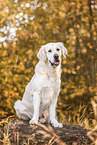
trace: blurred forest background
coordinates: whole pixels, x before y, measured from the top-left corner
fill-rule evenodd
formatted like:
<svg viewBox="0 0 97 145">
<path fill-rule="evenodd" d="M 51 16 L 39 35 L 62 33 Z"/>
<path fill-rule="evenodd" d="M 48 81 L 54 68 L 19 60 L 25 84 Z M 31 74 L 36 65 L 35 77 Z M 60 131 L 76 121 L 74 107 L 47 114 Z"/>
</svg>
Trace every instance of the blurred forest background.
<svg viewBox="0 0 97 145">
<path fill-rule="evenodd" d="M 37 57 L 37 53 L 42 45 L 51 42 L 63 42 L 68 51 L 67 58 L 63 58 L 62 67 L 62 83 L 61 90 L 58 102 L 57 113 L 59 121 L 83 125 L 86 123 L 87 126 L 91 125 L 92 126 L 96 124 L 97 118 L 97 54 L 97 0 L 47 0 L 48 1 L 42 0 L 0 0 L 0 120 L 16 113 L 13 108 L 14 104 L 17 99 L 22 99 L 25 87 L 30 80 L 34 73 L 34 68 L 38 61 Z"/>
</svg>

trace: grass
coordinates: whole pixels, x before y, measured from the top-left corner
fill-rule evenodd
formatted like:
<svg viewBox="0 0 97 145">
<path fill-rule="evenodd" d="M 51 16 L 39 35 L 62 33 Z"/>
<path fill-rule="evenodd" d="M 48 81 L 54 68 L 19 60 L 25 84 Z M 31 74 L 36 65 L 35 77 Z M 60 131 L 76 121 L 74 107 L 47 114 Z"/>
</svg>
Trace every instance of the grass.
<svg viewBox="0 0 97 145">
<path fill-rule="evenodd" d="M 0 142 L 5 145 L 11 145 L 9 138 L 10 138 L 9 127 L 10 122 L 12 122 L 13 118 L 13 116 L 11 116 L 9 117 L 4 119 L 0 122 L 0 133 L 1 133 L 3 137 L 2 141 L 0 138 Z M 1 129 L 5 127 L 6 131 L 7 132 L 3 132 Z"/>
<path fill-rule="evenodd" d="M 70 124 L 83 126 L 85 128 L 89 129 L 93 129 L 97 124 L 97 97 L 93 97 L 95 98 L 91 100 L 91 108 L 89 108 L 89 113 L 87 110 L 87 106 L 83 105 L 80 104 L 78 108 L 79 109 L 75 109 L 75 107 L 72 111 L 71 107 L 67 108 L 68 109 L 63 112 L 67 112 L 69 113 L 64 113 L 63 115 L 62 111 L 58 110 L 57 110 L 59 118 L 60 118 L 59 121 L 60 122 Z"/>
<path fill-rule="evenodd" d="M 88 109 L 84 106 L 81 106 L 80 104 L 78 112 L 77 111 L 73 117 L 72 118 L 70 113 L 68 116 L 66 116 L 61 113 L 60 114 L 60 118 L 63 118 L 60 121 L 64 122 L 62 123 L 77 125 L 83 126 L 85 128 L 90 130 L 89 132 L 88 130 L 87 136 L 91 139 L 93 143 L 91 144 L 97 145 L 97 132 L 94 131 L 97 131 L 97 99 L 95 96 L 95 98 L 91 100 L 92 110 L 93 111 L 89 113 L 92 113 L 94 115 L 92 119 L 91 117 L 89 120 L 88 115 L 86 109 Z M 11 145 L 10 140 L 10 138 L 9 140 L 11 134 L 9 132 L 9 127 L 10 123 L 14 120 L 14 116 L 10 116 L 10 117 L 3 119 L 0 123 L 0 133 L 2 134 L 3 138 L 4 139 L 0 139 L 0 143 L 6 145 Z M 33 140 L 33 135 L 31 135 L 28 139 L 28 141 L 25 141 L 24 139 L 24 145 L 29 145 L 29 142 L 32 138 Z M 51 141 L 55 138 L 54 137 L 53 135 L 49 141 L 49 143 L 50 145 L 54 143 L 54 141 L 53 142 Z M 17 137 L 16 138 L 16 139 L 18 143 L 19 138 L 19 134 L 15 136 Z M 5 126 L 6 132 L 6 133 L 2 131 L 2 127 L 3 129 Z M 57 141 L 58 137 L 54 139 L 56 140 L 55 141 Z M 95 135 L 96 137 L 96 138 L 94 137 Z M 75 144 L 76 145 L 76 141 Z"/>
</svg>

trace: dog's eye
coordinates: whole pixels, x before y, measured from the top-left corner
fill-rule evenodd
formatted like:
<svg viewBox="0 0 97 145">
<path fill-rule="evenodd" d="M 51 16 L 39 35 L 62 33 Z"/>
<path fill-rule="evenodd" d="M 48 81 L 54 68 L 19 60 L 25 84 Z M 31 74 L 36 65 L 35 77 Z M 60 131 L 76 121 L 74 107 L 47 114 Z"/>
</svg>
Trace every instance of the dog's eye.
<svg viewBox="0 0 97 145">
<path fill-rule="evenodd" d="M 48 49 L 48 52 L 52 52 L 51 48 L 49 51 Z"/>
<path fill-rule="evenodd" d="M 58 48 L 55 50 L 59 51 L 61 49 Z"/>
</svg>

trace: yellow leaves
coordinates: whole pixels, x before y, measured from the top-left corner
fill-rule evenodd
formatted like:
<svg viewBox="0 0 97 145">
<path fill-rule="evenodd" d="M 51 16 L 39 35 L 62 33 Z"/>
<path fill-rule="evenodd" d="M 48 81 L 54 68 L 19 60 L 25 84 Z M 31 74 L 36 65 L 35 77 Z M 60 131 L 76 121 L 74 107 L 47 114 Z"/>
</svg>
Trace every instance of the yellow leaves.
<svg viewBox="0 0 97 145">
<path fill-rule="evenodd" d="M 8 97 L 9 93 L 6 89 L 4 92 L 6 97 L 7 95 Z"/>
<path fill-rule="evenodd" d="M 21 35 L 26 35 L 27 33 L 28 32 L 24 29 L 20 30 L 20 32 Z"/>
<path fill-rule="evenodd" d="M 50 22 L 46 24 L 46 29 L 49 30 L 52 28 L 53 24 L 53 22 Z"/>
<path fill-rule="evenodd" d="M 6 19 L 6 17 L 2 18 L 2 20 L 0 21 L 1 25 Z"/>
<path fill-rule="evenodd" d="M 88 42 L 87 45 L 90 49 L 93 49 L 93 45 L 92 47 L 90 42 Z"/>
<path fill-rule="evenodd" d="M 67 68 L 63 68 L 63 72 L 67 73 L 65 72 L 67 72 Z"/>
<path fill-rule="evenodd" d="M 73 39 L 72 44 L 72 45 L 76 45 L 74 44 L 76 43 Z"/>
<path fill-rule="evenodd" d="M 34 37 L 38 38 L 39 36 L 37 32 L 34 32 L 33 35 Z"/>
<path fill-rule="evenodd" d="M 96 24 L 97 26 L 96 20 L 95 9 L 93 9 L 93 22 L 92 26 L 90 31 L 89 28 L 89 13 L 87 13 L 88 9 L 84 0 L 82 4 L 81 1 L 63 1 L 63 3 L 60 1 L 54 1 L 46 2 L 47 6 L 43 11 L 43 6 L 42 4 L 34 9 L 33 11 L 31 7 L 33 4 L 29 2 L 20 3 L 20 8 L 18 3 L 14 5 L 10 5 L 12 4 L 10 0 L 0 0 L 0 9 L 1 7 L 0 15 L 2 16 L 1 22 L 2 26 L 1 27 L 5 26 L 4 21 L 8 26 L 8 32 L 11 24 L 17 28 L 16 37 L 16 41 L 8 42 L 5 47 L 2 42 L 0 45 L 0 53 L 2 57 L 2 61 L 0 63 L 0 75 L 1 89 L 5 91 L 1 92 L 1 96 L 3 96 L 8 99 L 10 98 L 7 102 L 13 101 L 14 103 L 17 98 L 22 98 L 26 84 L 30 81 L 30 79 L 34 73 L 34 67 L 37 62 L 37 56 L 36 54 L 41 46 L 42 45 L 48 42 L 55 41 L 55 42 L 60 41 L 64 42 L 64 44 L 68 49 L 68 57 L 65 59 L 63 59 L 63 65 L 62 84 L 60 98 L 62 98 L 62 103 L 59 102 L 60 107 L 63 103 L 63 108 L 66 104 L 65 100 L 69 100 L 70 97 L 73 98 L 77 95 L 82 95 L 88 89 L 93 95 L 94 90 L 87 86 L 92 85 L 92 78 L 93 72 L 91 72 L 91 68 L 93 67 L 89 61 L 89 59 L 95 59 L 97 49 L 96 44 L 96 39 L 97 34 L 96 29 Z M 90 42 L 90 41 L 91 31 L 93 35 L 93 41 L 94 49 Z M 0 32 L 1 38 L 5 35 L 10 36 L 10 31 L 8 35 L 8 33 Z M 26 7 L 26 3 L 30 3 L 30 8 Z M 10 105 L 11 110 L 10 113 L 14 112 L 13 111 L 13 106 Z M 77 37 L 79 40 L 79 47 L 77 47 Z M 8 7 L 8 12 L 2 9 Z M 87 58 L 85 59 L 83 54 L 87 54 Z M 76 57 L 76 52 L 78 52 L 78 57 Z M 7 110 L 9 107 L 5 103 Z M 62 5 L 58 5 L 59 2 Z M 2 105 L 4 103 L 2 100 Z M 86 63 L 89 62 L 89 65 Z M 82 10 L 80 9 L 82 6 Z M 7 25 L 6 28 L 7 31 Z M 80 52 L 81 49 L 81 54 Z"/>
<path fill-rule="evenodd" d="M 1 14 L 3 18 L 7 18 L 7 13 L 4 9 L 0 11 L 0 16 Z"/>
<path fill-rule="evenodd" d="M 94 32 L 94 36 L 96 36 L 97 34 L 97 32 L 94 31 L 93 34 Z"/>
<path fill-rule="evenodd" d="M 66 68 L 63 68 L 63 72 L 65 73 L 72 74 L 74 74 L 75 76 L 76 72 L 75 70 L 70 70 Z"/>
<path fill-rule="evenodd" d="M 34 37 L 32 36 L 34 35 L 30 34 L 31 39 Z"/>
<path fill-rule="evenodd" d="M 81 52 L 84 54 L 87 53 L 87 49 L 85 48 L 86 47 L 82 48 Z"/>
<path fill-rule="evenodd" d="M 60 14 L 61 18 L 65 18 L 66 15 L 67 14 L 61 11 L 59 11 L 59 16 Z"/>
<path fill-rule="evenodd" d="M 72 6 L 75 6 L 75 2 L 71 2 Z"/>
<path fill-rule="evenodd" d="M 66 59 L 63 59 L 63 64 L 66 64 Z"/>
<path fill-rule="evenodd" d="M 77 71 L 80 69 L 80 65 L 77 65 L 76 68 L 68 69 L 64 67 L 63 70 L 64 74 L 65 73 L 76 75 Z M 75 63 L 75 62 L 76 61 L 72 62 Z"/>
<path fill-rule="evenodd" d="M 84 93 L 85 89 L 83 88 L 79 88 L 76 86 L 77 87 L 74 86 L 72 93 L 70 95 L 71 98 L 74 98 L 76 96 L 80 96 Z"/>
<path fill-rule="evenodd" d="M 32 49 L 30 49 L 25 53 L 30 54 L 32 53 Z"/>
<path fill-rule="evenodd" d="M 76 74 L 76 71 L 72 70 L 72 74 Z"/>
<path fill-rule="evenodd" d="M 90 38 L 90 33 L 87 33 L 87 37 Z"/>
<path fill-rule="evenodd" d="M 81 9 L 79 8 L 83 5 L 82 4 L 78 2 L 77 5 L 78 9 Z"/>
<path fill-rule="evenodd" d="M 80 68 L 79 64 L 78 66 L 77 64 L 76 70 L 79 70 Z"/>
<path fill-rule="evenodd" d="M 67 93 L 67 88 L 64 88 L 62 91 L 65 93 Z"/>
<path fill-rule="evenodd" d="M 70 74 L 72 72 L 69 70 L 67 70 L 67 73 Z"/>
<path fill-rule="evenodd" d="M 93 49 L 93 46 L 90 45 L 89 48 L 92 49 Z"/>
<path fill-rule="evenodd" d="M 34 31 L 37 30 L 37 26 L 33 20 L 31 23 L 31 24 L 33 27 Z"/>
<path fill-rule="evenodd" d="M 6 56 L 7 54 L 7 50 L 4 50 L 3 54 L 1 55 Z"/>
<path fill-rule="evenodd" d="M 82 39 L 79 39 L 79 42 L 82 43 Z"/>
<path fill-rule="evenodd" d="M 78 30 L 80 27 L 80 25 L 78 23 L 77 26 Z"/>
<path fill-rule="evenodd" d="M 76 36 L 74 34 L 73 39 L 76 40 Z"/>
<path fill-rule="evenodd" d="M 28 35 L 25 37 L 26 41 L 28 40 L 29 36 Z"/>
<path fill-rule="evenodd" d="M 72 32 L 74 31 L 73 28 L 70 28 L 69 31 Z"/>
<path fill-rule="evenodd" d="M 26 68 L 25 67 L 23 63 L 24 62 L 20 62 L 19 67 L 22 71 Z"/>
</svg>

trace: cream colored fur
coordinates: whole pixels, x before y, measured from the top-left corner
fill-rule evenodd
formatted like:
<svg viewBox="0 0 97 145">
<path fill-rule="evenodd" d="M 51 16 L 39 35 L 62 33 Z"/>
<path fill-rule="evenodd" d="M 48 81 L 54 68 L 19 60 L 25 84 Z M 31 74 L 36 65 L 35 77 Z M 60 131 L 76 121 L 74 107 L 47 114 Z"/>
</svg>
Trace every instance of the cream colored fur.
<svg viewBox="0 0 97 145">
<path fill-rule="evenodd" d="M 27 85 L 25 89 L 25 92 L 22 100 L 17 100 L 14 106 L 14 107 L 19 118 L 26 120 L 30 119 L 29 124 L 37 124 L 39 120 L 44 123 L 47 119 L 48 122 L 51 122 L 52 126 L 57 127 L 62 127 L 62 123 L 58 123 L 56 116 L 56 109 L 58 96 L 60 91 L 61 81 L 60 79 L 61 75 L 61 59 L 62 53 L 66 58 L 67 50 L 61 42 L 57 42 L 59 43 L 49 43 L 41 47 L 37 55 L 37 56 L 39 59 L 39 61 L 35 68 L 35 73 L 31 80 Z M 52 66 L 50 62 L 55 63 L 54 55 L 57 54 L 59 57 L 60 64 L 57 66 Z M 41 119 L 43 113 L 46 117 L 47 115 L 46 119 Z M 60 50 L 57 50 L 58 49 Z"/>
</svg>

